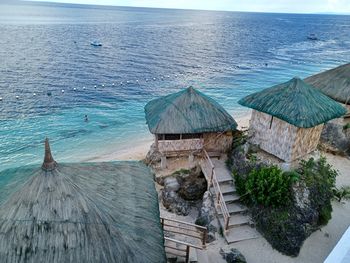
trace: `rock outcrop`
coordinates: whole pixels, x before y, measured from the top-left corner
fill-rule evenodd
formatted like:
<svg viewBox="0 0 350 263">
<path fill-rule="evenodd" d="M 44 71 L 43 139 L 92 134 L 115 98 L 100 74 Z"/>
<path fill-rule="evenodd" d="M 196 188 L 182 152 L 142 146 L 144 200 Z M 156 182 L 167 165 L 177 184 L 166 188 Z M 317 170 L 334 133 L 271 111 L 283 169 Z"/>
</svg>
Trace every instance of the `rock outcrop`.
<svg viewBox="0 0 350 263">
<path fill-rule="evenodd" d="M 161 193 L 162 202 L 165 208 L 169 211 L 175 213 L 179 215 L 188 215 L 192 202 L 196 202 L 200 200 L 207 188 L 207 184 L 205 179 L 199 167 L 196 167 L 190 170 L 180 170 L 164 178 L 158 179 L 157 182 L 162 185 L 165 185 Z"/>
<path fill-rule="evenodd" d="M 240 251 L 234 248 L 229 249 L 225 249 L 221 248 L 220 250 L 220 254 L 224 257 L 222 258 L 225 259 L 227 263 L 246 263 L 246 259 L 245 258 Z"/>
</svg>

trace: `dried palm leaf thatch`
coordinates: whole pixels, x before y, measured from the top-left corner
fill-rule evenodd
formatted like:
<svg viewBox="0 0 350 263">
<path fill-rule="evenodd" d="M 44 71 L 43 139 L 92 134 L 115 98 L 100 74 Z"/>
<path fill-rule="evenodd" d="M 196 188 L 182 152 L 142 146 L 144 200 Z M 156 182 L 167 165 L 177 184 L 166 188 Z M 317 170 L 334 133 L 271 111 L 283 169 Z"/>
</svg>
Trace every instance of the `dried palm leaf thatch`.
<svg viewBox="0 0 350 263">
<path fill-rule="evenodd" d="M 309 84 L 317 88 L 325 94 L 330 97 L 344 104 L 350 104 L 350 63 L 316 74 L 305 79 L 304 81 Z"/>
<path fill-rule="evenodd" d="M 32 166 L 6 170 L 0 173 L 0 261 L 9 263 L 26 262 L 37 263 L 76 262 L 165 262 L 165 256 L 162 229 L 159 220 L 159 213 L 158 202 L 152 176 L 148 168 L 144 165 L 138 162 L 91 163 L 75 164 L 56 164 L 55 169 L 46 169 L 45 162 L 42 169 Z M 53 158 L 48 161 L 56 163 Z"/>
<path fill-rule="evenodd" d="M 274 116 L 300 128 L 311 128 L 335 118 L 343 116 L 346 112 L 345 108 L 335 101 L 303 81 L 299 78 L 294 78 L 289 81 L 250 95 L 240 100 L 238 103 L 242 105 L 270 115 Z"/>
<path fill-rule="evenodd" d="M 227 131 L 236 129 L 237 124 L 230 114 L 227 113 L 225 109 L 214 100 L 200 92 L 192 87 L 190 87 L 179 92 L 155 99 L 149 102 L 145 107 L 146 120 L 151 133 L 156 134 L 176 134 L 180 133 L 184 134 Z"/>
</svg>

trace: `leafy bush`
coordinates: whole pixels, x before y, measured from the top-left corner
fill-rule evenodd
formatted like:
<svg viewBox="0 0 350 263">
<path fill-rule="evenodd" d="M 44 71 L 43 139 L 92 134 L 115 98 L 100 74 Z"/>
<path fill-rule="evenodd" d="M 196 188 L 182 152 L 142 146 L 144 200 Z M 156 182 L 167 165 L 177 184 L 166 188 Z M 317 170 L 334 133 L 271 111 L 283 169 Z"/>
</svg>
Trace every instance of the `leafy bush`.
<svg viewBox="0 0 350 263">
<path fill-rule="evenodd" d="M 258 204 L 262 205 L 266 207 L 274 207 L 285 206 L 289 204 L 292 200 L 292 196 L 291 187 L 293 182 L 298 179 L 295 173 L 283 173 L 281 169 L 276 166 L 269 167 L 263 167 L 257 170 L 254 169 L 249 175 L 247 179 L 245 187 L 247 192 L 249 193 L 249 197 L 252 203 Z"/>
<path fill-rule="evenodd" d="M 334 197 L 337 201 L 341 202 L 343 199 L 348 200 L 350 199 L 350 186 L 344 186 L 339 189 L 334 189 L 333 192 Z"/>
<path fill-rule="evenodd" d="M 348 123 L 344 125 L 343 128 L 345 130 L 350 129 L 350 123 Z"/>
<path fill-rule="evenodd" d="M 308 188 L 310 192 L 310 197 L 309 197 L 313 207 L 315 207 L 319 212 L 319 216 L 318 225 L 326 225 L 331 218 L 331 214 L 332 210 L 331 201 L 334 197 L 336 190 L 335 184 L 338 173 L 336 170 L 334 170 L 330 164 L 328 164 L 325 157 L 321 157 L 320 159 L 316 161 L 312 158 L 307 161 L 304 160 L 300 162 L 300 168 L 298 171 L 302 176 L 303 180 Z"/>
</svg>

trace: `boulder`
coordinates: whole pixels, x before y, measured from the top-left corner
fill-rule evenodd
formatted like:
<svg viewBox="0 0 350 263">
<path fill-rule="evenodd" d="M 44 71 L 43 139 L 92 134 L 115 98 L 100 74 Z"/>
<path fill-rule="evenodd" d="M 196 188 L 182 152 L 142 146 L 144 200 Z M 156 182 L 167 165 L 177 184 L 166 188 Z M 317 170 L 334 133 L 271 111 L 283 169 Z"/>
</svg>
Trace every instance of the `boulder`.
<svg viewBox="0 0 350 263">
<path fill-rule="evenodd" d="M 178 192 L 180 196 L 184 199 L 189 201 L 193 201 L 200 200 L 203 196 L 204 193 L 207 189 L 207 182 L 199 166 L 196 167 L 190 170 L 190 173 L 185 176 L 185 177 L 181 174 L 177 176 L 178 180 L 180 184 L 180 189 Z"/>
<path fill-rule="evenodd" d="M 341 155 L 349 154 L 350 142 L 347 130 L 343 130 L 343 125 L 342 125 L 338 123 L 330 122 L 325 124 L 321 135 L 320 144 L 322 149 L 331 153 Z"/>
<path fill-rule="evenodd" d="M 175 191 L 168 191 L 164 188 L 162 191 L 162 202 L 165 208 L 169 211 L 175 213 L 179 215 L 183 215 L 185 216 L 189 214 L 189 211 L 190 207 L 188 203 L 180 197 L 179 196 Z"/>
<path fill-rule="evenodd" d="M 169 176 L 171 177 L 166 177 L 163 181 L 164 188 L 168 191 L 175 191 L 175 192 L 179 190 L 180 189 L 180 185 L 178 181 L 175 177 Z"/>
<path fill-rule="evenodd" d="M 196 224 L 207 227 L 208 228 L 211 222 L 214 218 L 215 217 L 214 213 L 214 208 L 212 198 L 210 191 L 206 191 L 203 196 L 202 206 L 201 206 L 198 217 L 196 220 Z"/>
<path fill-rule="evenodd" d="M 144 158 L 144 163 L 148 165 L 153 165 L 160 162 L 162 155 L 156 148 L 154 143 L 153 143 L 150 148 L 150 149 L 147 154 L 145 160 Z"/>
<path fill-rule="evenodd" d="M 245 258 L 240 251 L 234 248 L 229 249 L 225 249 L 221 248 L 220 250 L 220 254 L 224 257 L 222 258 L 225 259 L 227 263 L 246 263 L 246 259 Z"/>
</svg>

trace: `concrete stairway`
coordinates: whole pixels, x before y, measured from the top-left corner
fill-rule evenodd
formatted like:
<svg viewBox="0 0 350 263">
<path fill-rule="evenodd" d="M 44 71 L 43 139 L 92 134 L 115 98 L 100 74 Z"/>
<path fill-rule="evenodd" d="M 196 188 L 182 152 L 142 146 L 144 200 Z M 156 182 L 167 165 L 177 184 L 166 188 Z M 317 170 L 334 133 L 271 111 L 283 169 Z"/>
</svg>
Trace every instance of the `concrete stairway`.
<svg viewBox="0 0 350 263">
<path fill-rule="evenodd" d="M 240 241 L 259 237 L 258 233 L 252 226 L 251 220 L 247 214 L 246 215 L 247 210 L 245 206 L 241 204 L 239 195 L 236 193 L 236 189 L 234 183 L 233 177 L 228 169 L 224 160 L 216 159 L 211 159 L 213 164 L 215 168 L 214 168 L 219 184 L 220 189 L 223 195 L 230 217 L 228 228 L 224 233 L 224 237 L 229 244 Z M 219 221 L 222 227 L 224 227 L 224 221 L 220 207 L 221 206 L 216 206 Z M 211 189 L 211 190 L 214 195 L 213 188 Z"/>
</svg>

